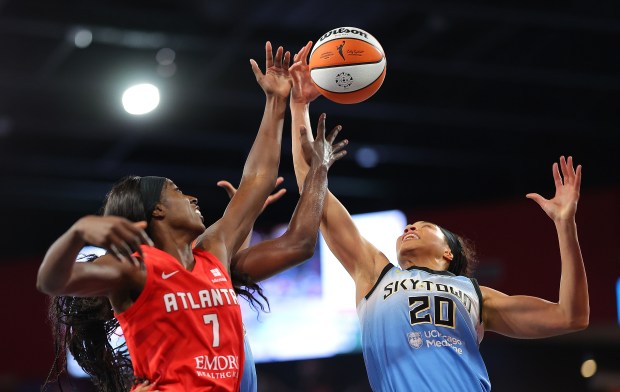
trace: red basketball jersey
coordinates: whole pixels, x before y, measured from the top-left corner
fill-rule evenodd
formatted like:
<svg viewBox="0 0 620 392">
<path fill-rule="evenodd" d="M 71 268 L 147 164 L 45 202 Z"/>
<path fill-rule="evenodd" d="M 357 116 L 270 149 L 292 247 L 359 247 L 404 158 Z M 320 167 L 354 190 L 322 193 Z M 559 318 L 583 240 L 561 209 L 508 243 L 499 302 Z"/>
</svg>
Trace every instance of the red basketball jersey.
<svg viewBox="0 0 620 392">
<path fill-rule="evenodd" d="M 142 246 L 147 274 L 145 287 L 135 302 L 124 312 L 116 315 L 123 330 L 136 376 L 147 379 L 162 391 L 238 391 L 244 361 L 243 327 L 240 308 L 229 276 L 224 266 L 215 256 L 203 250 L 194 249 L 195 266 L 193 271 L 188 271 L 171 255 L 154 247 Z"/>
</svg>

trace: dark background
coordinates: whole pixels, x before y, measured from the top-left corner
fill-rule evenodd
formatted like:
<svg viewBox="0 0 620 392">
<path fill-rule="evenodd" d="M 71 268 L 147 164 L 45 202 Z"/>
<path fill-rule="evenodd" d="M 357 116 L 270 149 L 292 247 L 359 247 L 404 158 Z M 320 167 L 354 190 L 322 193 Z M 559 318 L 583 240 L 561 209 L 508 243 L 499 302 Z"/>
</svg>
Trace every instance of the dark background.
<svg viewBox="0 0 620 392">
<path fill-rule="evenodd" d="M 334 27 L 355 26 L 372 33 L 381 43 L 387 56 L 387 76 L 381 89 L 368 101 L 354 105 L 339 105 L 321 98 L 312 105 L 313 122 L 321 111 L 328 112 L 328 125 L 343 124 L 342 136 L 350 139 L 349 155 L 330 170 L 330 188 L 353 213 L 401 208 L 411 220 L 433 220 L 475 240 L 480 256 L 479 281 L 510 294 L 531 294 L 557 301 L 559 260 L 552 222 L 524 195 L 530 191 L 552 196 L 551 164 L 562 154 L 572 154 L 585 168 L 577 222 L 590 281 L 591 325 L 586 331 L 554 339 L 519 341 L 488 334 L 481 347 L 496 391 L 609 390 L 620 388 L 620 343 L 614 290 L 619 273 L 620 176 L 616 160 L 620 139 L 620 6 L 615 0 L 535 1 L 296 1 L 91 1 L 0 0 L 0 204 L 3 213 L 0 249 L 0 285 L 3 307 L 0 384 L 5 390 L 37 390 L 52 361 L 51 337 L 45 319 L 46 298 L 34 289 L 36 271 L 47 246 L 81 216 L 97 212 L 103 197 L 114 181 L 127 174 L 167 176 L 186 192 L 198 196 L 207 222 L 215 221 L 226 207 L 227 195 L 214 184 L 222 178 L 237 183 L 262 114 L 264 97 L 249 67 L 249 57 L 262 64 L 266 39 L 293 52 Z M 357 391 L 368 387 L 360 355 L 259 366 L 259 383 L 264 390 Z M 257 220 L 258 228 L 288 221 L 297 200 L 290 153 L 290 119 L 286 117 L 281 168 L 288 194 Z M 157 111 L 139 118 L 125 114 L 119 101 L 123 90 L 133 83 L 149 81 L 159 86 L 163 98 Z M 176 51 L 174 75 L 162 76 L 155 55 L 163 47 Z M 579 378 L 580 362 L 593 355 L 599 362 L 599 373 L 589 381 Z M 83 50 L 74 46 L 74 35 L 82 27 L 92 31 L 93 43 Z M 361 167 L 356 158 L 370 147 L 378 159 L 375 167 Z"/>
</svg>

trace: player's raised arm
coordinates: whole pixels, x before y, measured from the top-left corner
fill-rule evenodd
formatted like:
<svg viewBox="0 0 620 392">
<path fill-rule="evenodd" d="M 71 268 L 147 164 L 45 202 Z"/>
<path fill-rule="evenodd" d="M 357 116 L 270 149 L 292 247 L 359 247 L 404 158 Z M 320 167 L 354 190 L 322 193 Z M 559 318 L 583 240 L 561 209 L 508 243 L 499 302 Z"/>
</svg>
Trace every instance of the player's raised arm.
<svg viewBox="0 0 620 392">
<path fill-rule="evenodd" d="M 574 170 L 572 156 L 566 160 L 561 156 L 559 166 L 555 162 L 552 169 L 556 189 L 555 196 L 549 200 L 537 194 L 528 194 L 527 197 L 536 201 L 554 223 L 558 238 L 561 261 L 561 273 L 559 295 L 557 303 L 530 296 L 510 296 L 489 288 L 482 287 L 484 302 L 484 318 L 487 329 L 509 336 L 521 338 L 535 338 L 553 336 L 586 328 L 589 322 L 589 296 L 585 269 L 578 240 L 575 216 L 580 192 L 581 174 L 581 165 Z M 549 262 L 544 260 L 539 262 Z"/>
<path fill-rule="evenodd" d="M 363 238 L 354 223 L 348 211 L 332 193 L 328 191 L 325 202 L 321 222 L 321 231 L 330 249 L 336 256 L 356 283 L 356 298 L 358 302 L 371 289 L 384 266 L 390 261 L 373 245 Z M 291 68 L 291 74 L 293 78 L 293 89 L 291 95 L 292 135 L 292 144 L 294 168 L 298 184 L 300 188 L 310 165 L 304 157 L 302 146 L 302 136 L 308 143 L 313 141 L 311 131 L 301 135 L 301 129 L 311 129 L 309 118 L 309 104 L 320 95 L 313 84 L 310 75 L 307 60 L 312 45 L 311 41 L 294 56 L 295 62 Z"/>
<path fill-rule="evenodd" d="M 259 84 L 265 93 L 266 97 L 265 109 L 258 133 L 245 164 L 239 188 L 229 204 L 221 219 L 207 230 L 204 235 L 199 238 L 198 245 L 212 252 L 223 262 L 227 263 L 242 245 L 276 181 L 280 157 L 281 141 L 286 102 L 291 88 L 291 80 L 289 74 L 290 52 L 284 52 L 283 47 L 278 48 L 274 57 L 271 45 L 268 41 L 265 47 L 266 59 L 266 70 L 263 74 L 256 62 L 251 60 L 252 69 Z"/>
</svg>

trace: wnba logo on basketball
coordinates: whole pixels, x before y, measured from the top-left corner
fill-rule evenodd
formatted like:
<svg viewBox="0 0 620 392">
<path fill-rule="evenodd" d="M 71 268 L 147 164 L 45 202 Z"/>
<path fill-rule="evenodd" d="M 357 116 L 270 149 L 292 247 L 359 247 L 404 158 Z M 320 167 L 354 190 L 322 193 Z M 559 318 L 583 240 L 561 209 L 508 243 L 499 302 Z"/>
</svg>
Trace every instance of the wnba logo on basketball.
<svg viewBox="0 0 620 392">
<path fill-rule="evenodd" d="M 408 341 L 410 346 L 416 349 L 420 348 L 422 345 L 423 341 L 421 337 L 421 333 L 417 332 L 411 332 L 407 334 Z"/>
<path fill-rule="evenodd" d="M 308 63 L 312 81 L 323 96 L 337 103 L 350 104 L 362 102 L 377 92 L 382 84 L 386 74 L 386 59 L 383 49 L 376 38 L 361 29 L 348 27 L 342 27 L 331 30 L 322 35 L 312 49 Z"/>
</svg>

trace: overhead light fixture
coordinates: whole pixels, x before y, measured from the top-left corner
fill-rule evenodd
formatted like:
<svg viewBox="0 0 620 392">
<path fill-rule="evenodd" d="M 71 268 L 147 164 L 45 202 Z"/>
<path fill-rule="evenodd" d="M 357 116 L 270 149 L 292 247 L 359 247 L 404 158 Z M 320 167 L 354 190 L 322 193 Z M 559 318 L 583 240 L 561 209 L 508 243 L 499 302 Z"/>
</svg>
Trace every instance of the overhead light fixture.
<svg viewBox="0 0 620 392">
<path fill-rule="evenodd" d="M 160 96 L 158 88 L 151 84 L 146 83 L 132 86 L 123 93 L 122 100 L 123 107 L 129 114 L 136 115 L 143 115 L 152 111 L 159 105 L 160 100 Z"/>
</svg>

